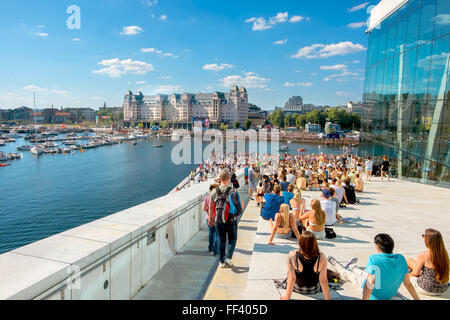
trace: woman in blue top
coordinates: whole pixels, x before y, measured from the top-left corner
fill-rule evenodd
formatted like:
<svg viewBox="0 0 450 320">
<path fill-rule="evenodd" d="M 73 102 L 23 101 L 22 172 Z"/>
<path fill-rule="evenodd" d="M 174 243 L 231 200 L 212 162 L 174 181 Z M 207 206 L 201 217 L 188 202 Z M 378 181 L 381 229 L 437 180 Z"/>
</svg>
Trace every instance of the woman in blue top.
<svg viewBox="0 0 450 320">
<path fill-rule="evenodd" d="M 263 210 L 262 208 L 261 216 L 266 220 L 270 221 L 271 225 L 273 221 L 274 221 L 276 213 L 278 213 L 280 210 L 281 205 L 284 203 L 284 198 L 280 195 L 281 191 L 281 189 L 279 185 L 275 185 L 273 189 L 273 193 L 267 194 L 264 195 L 265 203 Z"/>
</svg>

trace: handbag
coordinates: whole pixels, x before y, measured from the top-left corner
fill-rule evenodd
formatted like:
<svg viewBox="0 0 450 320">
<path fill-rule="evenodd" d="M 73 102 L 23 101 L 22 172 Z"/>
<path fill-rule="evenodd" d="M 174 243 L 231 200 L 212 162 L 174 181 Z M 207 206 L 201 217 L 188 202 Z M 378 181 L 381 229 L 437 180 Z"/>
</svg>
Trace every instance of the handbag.
<svg viewBox="0 0 450 320">
<path fill-rule="evenodd" d="M 327 240 L 328 239 L 333 239 L 337 237 L 337 236 L 333 229 L 331 228 L 325 228 L 325 232 Z"/>
</svg>

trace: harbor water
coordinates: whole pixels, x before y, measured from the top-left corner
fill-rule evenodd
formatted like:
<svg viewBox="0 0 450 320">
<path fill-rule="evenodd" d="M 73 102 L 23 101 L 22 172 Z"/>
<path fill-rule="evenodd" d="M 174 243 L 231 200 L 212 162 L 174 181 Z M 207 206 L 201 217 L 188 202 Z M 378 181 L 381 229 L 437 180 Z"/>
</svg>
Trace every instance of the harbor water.
<svg viewBox="0 0 450 320">
<path fill-rule="evenodd" d="M 9 167 L 0 168 L 0 254 L 50 236 L 165 195 L 178 185 L 196 165 L 175 165 L 171 160 L 171 152 L 176 143 L 169 139 L 150 138 L 138 141 L 137 146 L 130 142 L 124 142 L 118 145 L 104 146 L 81 153 L 78 151 L 74 153 L 34 156 L 25 151 L 21 160 L 12 161 Z M 309 153 L 342 153 L 342 147 L 328 147 L 324 145 L 291 144 L 288 149 L 292 152 L 301 148 L 307 149 Z M 380 146 L 362 145 L 355 152 L 372 155 L 380 155 L 389 151 Z M 16 152 L 16 146 L 28 144 L 21 138 L 17 138 L 15 143 L 9 143 L 0 148 L 1 152 Z M 155 148 L 154 144 L 161 144 L 162 148 Z"/>
</svg>

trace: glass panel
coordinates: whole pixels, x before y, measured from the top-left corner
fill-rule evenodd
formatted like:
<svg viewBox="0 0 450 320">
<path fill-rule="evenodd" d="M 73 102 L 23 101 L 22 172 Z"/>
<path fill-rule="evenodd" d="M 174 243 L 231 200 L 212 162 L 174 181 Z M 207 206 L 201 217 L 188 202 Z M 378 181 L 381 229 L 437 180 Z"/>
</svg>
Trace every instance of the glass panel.
<svg viewBox="0 0 450 320">
<path fill-rule="evenodd" d="M 388 30 L 388 34 L 386 48 L 386 57 L 392 57 L 395 53 L 395 46 L 396 38 L 397 24 L 395 24 Z"/>
<path fill-rule="evenodd" d="M 395 96 L 395 100 L 398 101 L 400 100 L 400 96 L 398 95 L 399 87 L 399 66 L 400 58 L 404 57 L 400 55 L 393 57 L 392 81 L 391 93 Z"/>
<path fill-rule="evenodd" d="M 450 37 L 444 37 L 434 42 L 431 59 L 431 65 L 428 92 L 432 99 L 444 99 L 445 90 L 446 86 L 446 74 L 444 74 L 448 60 L 449 52 L 449 45 Z"/>
<path fill-rule="evenodd" d="M 435 21 L 435 38 L 437 38 L 448 33 L 450 33 L 450 1 L 448 0 L 437 0 L 436 20 Z"/>
<path fill-rule="evenodd" d="M 395 50 L 397 55 L 405 50 L 404 46 L 406 35 L 406 21 L 403 17 L 397 24 L 396 41 L 396 46 Z"/>
<path fill-rule="evenodd" d="M 383 84 L 383 92 L 386 101 L 389 100 L 389 96 L 391 92 L 392 73 L 393 65 L 393 59 L 390 59 L 385 62 L 385 66 Z"/>
<path fill-rule="evenodd" d="M 431 1 L 424 1 L 424 4 L 422 5 L 420 21 L 419 40 L 419 45 L 429 41 L 433 39 L 434 25 L 435 15 L 436 11 L 436 7 L 435 0 Z"/>
<path fill-rule="evenodd" d="M 416 58 L 416 53 L 417 49 L 413 49 L 403 54 L 404 55 L 402 81 L 402 88 L 401 92 L 404 100 L 408 99 L 410 94 L 412 94 L 412 92 L 414 81 L 414 74 Z"/>
<path fill-rule="evenodd" d="M 418 36 L 419 27 L 420 11 L 420 7 L 419 7 L 410 12 L 408 16 L 407 28 L 406 41 L 406 50 L 410 49 L 417 46 Z"/>
<path fill-rule="evenodd" d="M 377 99 L 381 99 L 381 96 L 383 92 L 383 80 L 384 66 L 385 62 L 380 62 L 382 63 L 377 64 L 376 85 L 376 89 Z"/>
<path fill-rule="evenodd" d="M 416 73 L 414 83 L 414 89 L 413 91 L 419 100 L 425 100 L 427 92 L 428 86 L 429 74 L 431 59 L 431 52 L 432 44 L 431 42 L 417 48 L 417 58 Z"/>
</svg>

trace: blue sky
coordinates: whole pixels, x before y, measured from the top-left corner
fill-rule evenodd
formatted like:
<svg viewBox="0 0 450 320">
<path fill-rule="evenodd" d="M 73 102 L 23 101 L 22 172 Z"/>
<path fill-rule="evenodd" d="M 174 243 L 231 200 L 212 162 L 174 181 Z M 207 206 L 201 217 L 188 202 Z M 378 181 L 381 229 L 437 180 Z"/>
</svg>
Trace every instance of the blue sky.
<svg viewBox="0 0 450 320">
<path fill-rule="evenodd" d="M 13 108 L 25 105 L 33 107 L 33 90 L 36 90 L 37 107 L 92 107 L 96 109 L 105 101 L 110 106 L 121 106 L 125 92 L 142 90 L 143 94 L 228 91 L 234 83 L 248 87 L 250 102 L 267 109 L 283 105 L 290 96 L 302 95 L 305 103 L 336 105 L 362 99 L 362 94 L 367 38 L 364 32 L 368 17 L 367 8 L 378 3 L 361 0 L 336 1 L 284 0 L 271 1 L 257 0 L 88 0 L 23 0 L 0 2 L 0 71 L 0 108 Z M 81 29 L 67 29 L 66 21 L 71 15 L 65 12 L 70 5 L 78 5 L 81 13 Z"/>
</svg>

